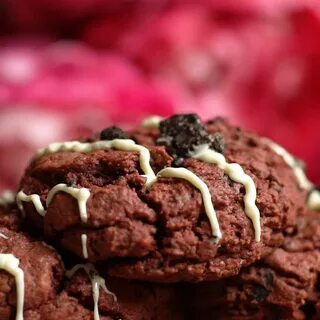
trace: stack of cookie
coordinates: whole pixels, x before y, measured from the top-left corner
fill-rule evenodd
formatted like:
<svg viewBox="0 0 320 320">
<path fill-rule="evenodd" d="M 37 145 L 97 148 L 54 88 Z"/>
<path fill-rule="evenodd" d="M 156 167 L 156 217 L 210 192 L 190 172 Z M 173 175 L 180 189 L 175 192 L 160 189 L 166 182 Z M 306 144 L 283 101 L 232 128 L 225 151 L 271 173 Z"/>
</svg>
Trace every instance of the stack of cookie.
<svg viewBox="0 0 320 320">
<path fill-rule="evenodd" d="M 54 143 L 37 151 L 26 170 L 16 194 L 15 203 L 4 205 L 0 212 L 0 319 L 56 320 L 61 319 L 127 320 L 236 319 L 320 319 L 319 281 L 320 265 L 320 217 L 315 211 L 319 206 L 320 193 L 305 176 L 302 164 L 281 147 L 267 139 L 233 126 L 223 119 L 217 118 L 204 123 L 194 114 L 173 116 L 167 119 L 149 118 L 139 128 L 125 133 L 120 128 L 112 127 L 84 140 Z"/>
</svg>

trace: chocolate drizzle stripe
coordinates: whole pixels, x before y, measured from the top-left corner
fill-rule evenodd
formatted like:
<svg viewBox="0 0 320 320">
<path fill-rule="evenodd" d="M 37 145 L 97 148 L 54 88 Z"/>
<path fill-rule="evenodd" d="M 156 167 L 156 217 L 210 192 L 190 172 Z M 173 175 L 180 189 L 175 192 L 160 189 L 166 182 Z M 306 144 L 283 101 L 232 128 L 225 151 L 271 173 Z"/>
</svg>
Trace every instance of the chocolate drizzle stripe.
<svg viewBox="0 0 320 320">
<path fill-rule="evenodd" d="M 23 207 L 22 202 L 31 202 L 33 203 L 36 210 L 41 216 L 44 216 L 46 213 L 46 211 L 41 202 L 40 197 L 38 194 L 33 194 L 29 195 L 25 194 L 22 190 L 17 193 L 16 200 L 17 205 L 20 211 L 24 214 L 24 210 Z"/>
<path fill-rule="evenodd" d="M 320 192 L 314 185 L 307 177 L 303 168 L 293 155 L 292 155 L 284 148 L 278 144 L 274 142 L 269 139 L 265 138 L 265 140 L 269 147 L 277 154 L 282 157 L 285 163 L 292 169 L 297 181 L 299 188 L 309 191 L 306 203 L 308 208 L 315 211 L 320 211 Z"/>
<path fill-rule="evenodd" d="M 303 189 L 310 190 L 313 188 L 313 184 L 308 180 L 302 167 L 297 161 L 293 155 L 292 155 L 280 145 L 268 139 L 266 139 L 267 142 L 270 148 L 277 154 L 283 158 L 283 159 L 289 167 L 291 167 L 296 177 L 299 187 Z"/>
<path fill-rule="evenodd" d="M 24 296 L 24 272 L 19 266 L 20 261 L 12 254 L 0 254 L 0 269 L 4 270 L 11 274 L 15 279 L 16 283 L 16 292 L 17 296 L 16 311 L 16 320 L 23 320 L 23 316 Z"/>
<path fill-rule="evenodd" d="M 195 174 L 191 171 L 185 168 L 165 168 L 158 173 L 156 177 L 167 177 L 178 178 L 186 180 L 198 189 L 201 193 L 205 210 L 211 225 L 213 237 L 218 241 L 222 236 L 216 214 L 212 201 L 210 192 L 207 185 Z"/>
<path fill-rule="evenodd" d="M 320 191 L 317 189 L 315 189 L 309 192 L 311 193 L 308 195 L 307 204 L 310 209 L 316 211 L 320 211 Z"/>
<path fill-rule="evenodd" d="M 83 257 L 84 259 L 88 259 L 87 241 L 87 236 L 86 234 L 82 234 L 81 237 L 82 251 Z"/>
<path fill-rule="evenodd" d="M 6 235 L 0 232 L 0 237 L 7 240 L 8 239 L 9 239 Z"/>
<path fill-rule="evenodd" d="M 98 305 L 99 299 L 99 292 L 101 287 L 107 294 L 112 295 L 115 301 L 117 301 L 117 298 L 115 294 L 108 290 L 107 286 L 106 288 L 105 280 L 100 276 L 95 268 L 92 264 L 88 263 L 86 264 L 79 264 L 75 265 L 72 269 L 66 272 L 66 277 L 71 278 L 78 270 L 82 269 L 85 271 L 89 278 L 91 282 L 92 286 L 92 291 L 94 303 L 94 320 L 100 320 Z"/>
<path fill-rule="evenodd" d="M 58 184 L 52 188 L 48 193 L 46 202 L 47 208 L 54 197 L 56 193 L 61 192 L 67 193 L 76 199 L 77 199 L 78 203 L 81 220 L 83 222 L 87 222 L 87 212 L 86 203 L 90 196 L 90 191 L 86 188 L 79 188 L 69 187 L 65 184 Z M 34 205 L 36 210 L 41 216 L 45 216 L 47 210 L 43 206 L 39 195 L 35 194 L 27 195 L 21 190 L 16 197 L 16 201 L 19 209 L 24 213 L 22 202 L 32 202 Z"/>
<path fill-rule="evenodd" d="M 47 206 L 47 208 L 53 199 L 56 193 L 60 192 L 64 192 L 67 193 L 76 199 L 77 199 L 78 203 L 79 211 L 81 219 L 82 222 L 86 223 L 88 218 L 87 213 L 86 203 L 90 196 L 90 190 L 86 188 L 78 188 L 70 187 L 65 184 L 58 184 L 52 188 L 48 193 L 46 202 Z"/>
<path fill-rule="evenodd" d="M 204 145 L 197 149 L 198 150 L 191 155 L 191 157 L 209 163 L 216 165 L 219 168 L 223 170 L 225 174 L 229 176 L 230 179 L 238 183 L 241 183 L 245 188 L 246 192 L 244 197 L 245 211 L 246 215 L 251 219 L 255 232 L 255 240 L 259 243 L 261 236 L 260 212 L 256 204 L 256 189 L 255 184 L 253 180 L 250 176 L 246 174 L 240 165 L 236 163 L 228 163 L 223 155 L 211 149 L 206 145 Z"/>
<path fill-rule="evenodd" d="M 160 122 L 165 119 L 163 117 L 154 115 L 147 118 L 142 121 L 141 126 L 144 128 L 152 129 L 156 129 L 159 128 Z"/>
<path fill-rule="evenodd" d="M 150 162 L 150 154 L 149 150 L 145 147 L 141 145 L 136 144 L 133 140 L 127 139 L 115 139 L 113 140 L 106 140 L 98 141 L 90 143 L 83 143 L 78 141 L 74 141 L 58 143 L 51 143 L 48 147 L 40 149 L 35 153 L 34 159 L 36 159 L 47 154 L 51 154 L 64 151 L 71 151 L 85 153 L 89 153 L 93 151 L 98 150 L 115 149 L 125 151 L 139 152 L 140 156 L 139 159 L 141 170 L 143 171 L 146 178 L 146 185 L 148 186 L 155 178 L 155 174 L 151 167 Z"/>
</svg>

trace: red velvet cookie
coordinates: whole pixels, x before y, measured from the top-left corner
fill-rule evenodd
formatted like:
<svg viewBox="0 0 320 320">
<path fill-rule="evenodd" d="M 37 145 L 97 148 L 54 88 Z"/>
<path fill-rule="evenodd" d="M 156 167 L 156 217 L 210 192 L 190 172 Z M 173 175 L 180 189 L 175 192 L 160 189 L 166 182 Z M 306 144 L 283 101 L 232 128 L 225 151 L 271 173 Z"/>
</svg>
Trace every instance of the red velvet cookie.
<svg viewBox="0 0 320 320">
<path fill-rule="evenodd" d="M 28 167 L 19 187 L 25 196 L 34 195 L 39 196 L 38 210 L 32 202 L 22 202 L 27 220 L 41 230 L 46 238 L 58 241 L 65 248 L 90 261 L 104 263 L 110 274 L 124 278 L 166 282 L 216 280 L 238 274 L 241 268 L 249 265 L 260 259 L 282 244 L 286 229 L 293 226 L 298 215 L 303 214 L 306 192 L 299 188 L 293 171 L 271 147 L 265 139 L 220 120 L 204 124 L 194 115 L 171 117 L 160 125 L 160 129 L 139 128 L 127 134 L 136 141 L 125 147 L 118 147 L 124 141 L 121 131 L 112 129 L 105 131 L 101 138 L 120 138 L 112 146 L 113 140 L 101 140 L 97 142 L 92 139 L 82 143 L 54 145 L 39 152 Z M 227 164 L 238 163 L 237 167 L 224 168 L 195 157 L 204 145 Z M 203 190 L 183 178 L 171 178 L 166 175 L 172 168 L 175 173 L 178 166 L 202 184 Z M 253 220 L 247 216 L 249 205 L 257 207 L 259 220 L 255 225 L 261 227 L 261 236 L 253 224 Z M 207 202 L 216 210 L 216 224 L 213 220 L 213 215 L 204 200 L 204 190 L 210 194 L 212 200 Z M 87 196 L 86 201 L 80 200 L 80 191 Z M 233 176 L 229 169 L 238 170 L 237 177 Z M 244 178 L 250 188 L 238 182 Z M 150 153 L 150 159 L 143 164 L 146 154 Z M 63 184 L 64 190 L 55 189 L 58 184 Z M 160 170 L 160 174 L 155 181 L 155 176 Z M 207 219 L 211 212 L 211 220 Z"/>
<path fill-rule="evenodd" d="M 259 320 L 268 319 L 298 320 L 309 319 L 320 319 L 320 314 L 316 307 L 320 297 L 319 286 L 320 264 L 320 215 L 311 213 L 306 217 L 299 218 L 296 228 L 287 235 L 283 246 L 274 250 L 271 254 L 248 268 L 243 269 L 238 276 L 211 283 L 204 283 L 186 287 L 184 291 L 189 293 L 190 316 L 203 320 L 216 319 L 225 319 L 244 320 L 255 319 Z"/>
<path fill-rule="evenodd" d="M 48 301 L 56 298 L 64 273 L 62 263 L 59 257 L 55 251 L 43 243 L 38 241 L 34 241 L 24 234 L 15 232 L 0 226 L 0 316 L 1 320 L 15 319 L 16 311 L 16 307 L 19 301 L 24 303 L 24 310 L 34 309 L 39 307 Z M 14 273 L 17 269 L 22 278 L 15 280 Z M 17 295 L 17 291 L 24 295 L 24 299 L 22 296 Z"/>
</svg>

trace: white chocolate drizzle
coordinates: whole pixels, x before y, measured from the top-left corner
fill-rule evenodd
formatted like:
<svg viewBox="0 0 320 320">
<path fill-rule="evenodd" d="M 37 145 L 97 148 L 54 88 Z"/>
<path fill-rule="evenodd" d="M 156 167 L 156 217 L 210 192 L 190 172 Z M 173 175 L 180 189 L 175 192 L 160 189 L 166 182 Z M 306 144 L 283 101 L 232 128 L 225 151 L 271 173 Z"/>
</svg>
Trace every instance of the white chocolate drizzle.
<svg viewBox="0 0 320 320">
<path fill-rule="evenodd" d="M 76 199 L 78 203 L 79 211 L 81 219 L 82 222 L 86 223 L 88 218 L 87 211 L 86 203 L 90 196 L 90 192 L 89 189 L 85 188 L 78 188 L 70 187 L 65 184 L 60 183 L 62 184 L 58 184 L 51 189 L 48 194 L 46 202 L 47 206 L 48 207 L 57 192 L 64 192 L 70 195 Z"/>
<path fill-rule="evenodd" d="M 15 202 L 15 196 L 13 192 L 8 190 L 5 190 L 0 196 L 0 206 L 7 206 Z"/>
<path fill-rule="evenodd" d="M 213 236 L 218 240 L 222 237 L 215 210 L 212 201 L 210 192 L 207 185 L 195 174 L 185 168 L 166 168 L 160 171 L 156 176 L 150 164 L 150 153 L 148 149 L 143 146 L 136 144 L 133 140 L 127 139 L 115 139 L 113 140 L 105 140 L 89 143 L 84 143 L 77 141 L 73 141 L 58 143 L 52 143 L 47 147 L 38 150 L 34 158 L 38 158 L 44 155 L 49 154 L 66 151 L 71 151 L 87 153 L 97 150 L 103 150 L 112 148 L 125 151 L 139 152 L 140 166 L 146 177 L 146 186 L 151 187 L 158 177 L 174 177 L 184 179 L 194 185 L 201 193 L 203 199 L 205 210 L 210 222 Z M 200 148 L 190 156 L 196 159 L 217 165 L 221 169 L 233 180 L 244 185 L 246 192 L 244 197 L 245 211 L 246 215 L 251 219 L 255 232 L 255 237 L 256 241 L 260 241 L 261 234 L 260 217 L 260 213 L 255 203 L 256 199 L 256 188 L 253 179 L 243 171 L 242 167 L 236 163 L 229 164 L 222 154 L 210 149 L 206 144 Z M 64 185 L 66 184 L 59 184 L 49 191 L 47 199 L 47 207 L 55 193 L 61 191 L 67 192 L 78 200 L 80 214 L 82 222 L 87 222 L 86 202 L 90 196 L 90 191 L 85 188 L 78 189 Z M 163 118 L 155 116 L 147 119 L 143 122 L 142 126 L 150 128 L 154 127 L 158 127 Z M 87 248 L 87 237 L 84 233 L 81 237 L 83 255 L 86 259 L 88 255 Z M 28 197 L 37 195 L 25 196 Z"/>
<path fill-rule="evenodd" d="M 201 193 L 203 200 L 205 210 L 211 225 L 213 237 L 218 241 L 222 236 L 216 214 L 212 201 L 210 192 L 207 185 L 196 175 L 191 171 L 185 168 L 165 168 L 160 171 L 157 175 L 157 177 L 166 177 L 177 178 L 186 180 L 198 189 Z"/>
<path fill-rule="evenodd" d="M 289 167 L 291 167 L 296 177 L 299 186 L 303 189 L 309 190 L 313 188 L 313 184 L 309 181 L 305 174 L 303 167 L 299 163 L 293 155 L 292 155 L 286 150 L 281 146 L 274 142 L 268 139 L 266 139 L 268 142 L 269 147 L 277 154 L 283 158 L 283 159 Z"/>
<path fill-rule="evenodd" d="M 78 205 L 81 219 L 82 222 L 87 222 L 87 217 L 88 219 L 87 212 L 86 203 L 90 196 L 90 191 L 86 188 L 79 188 L 69 187 L 65 184 L 58 184 L 52 188 L 48 193 L 46 202 L 47 208 L 57 192 L 63 192 L 67 193 L 73 197 L 78 201 Z M 43 206 L 39 195 L 37 194 L 26 195 L 22 190 L 18 192 L 16 198 L 17 204 L 19 209 L 24 213 L 22 202 L 32 202 L 34 205 L 36 210 L 41 216 L 45 216 L 47 210 Z"/>
<path fill-rule="evenodd" d="M 270 148 L 277 154 L 282 157 L 285 163 L 292 169 L 295 176 L 297 180 L 299 187 L 308 191 L 309 193 L 307 199 L 307 207 L 312 210 L 320 211 L 320 190 L 316 189 L 314 185 L 307 177 L 304 170 L 303 166 L 297 161 L 295 157 L 288 152 L 288 151 L 278 144 L 274 142 L 269 139 L 265 138 Z"/>
<path fill-rule="evenodd" d="M 151 116 L 143 120 L 142 124 L 140 125 L 144 128 L 152 129 L 156 129 L 160 127 L 159 126 L 160 123 L 164 118 L 160 116 L 154 115 L 155 116 Z"/>
<path fill-rule="evenodd" d="M 47 154 L 51 154 L 64 151 L 71 151 L 85 153 L 89 153 L 93 151 L 100 150 L 115 149 L 125 151 L 139 152 L 140 155 L 139 160 L 141 169 L 144 173 L 144 175 L 147 179 L 146 184 L 147 185 L 151 184 L 155 178 L 155 174 L 150 164 L 150 154 L 149 150 L 145 147 L 141 145 L 136 144 L 133 140 L 129 139 L 115 139 L 113 140 L 104 140 L 93 142 L 87 142 L 83 143 L 78 141 L 73 141 L 58 143 L 51 143 L 48 147 L 40 149 L 35 154 L 34 158 L 38 158 L 42 156 Z"/>
<path fill-rule="evenodd" d="M 203 145 L 196 150 L 191 156 L 193 158 L 209 163 L 216 165 L 219 168 L 223 170 L 226 175 L 232 180 L 243 185 L 246 192 L 244 196 L 245 213 L 252 221 L 255 232 L 255 240 L 259 243 L 261 236 L 260 212 L 256 204 L 256 188 L 255 184 L 253 180 L 250 176 L 246 174 L 240 165 L 236 163 L 228 163 L 223 155 L 211 149 L 209 149 L 208 145 Z"/>
<path fill-rule="evenodd" d="M 16 197 L 16 202 L 18 207 L 23 214 L 24 212 L 22 202 L 32 202 L 37 212 L 42 216 L 46 215 L 46 211 L 41 202 L 40 197 L 38 194 L 33 194 L 29 195 L 25 194 L 22 190 L 20 191 L 19 191 Z"/>
<path fill-rule="evenodd" d="M 312 190 L 311 190 L 308 196 L 307 203 L 309 209 L 316 211 L 320 211 L 320 191 L 318 189 L 314 189 Z"/>
<path fill-rule="evenodd" d="M 82 250 L 83 257 L 86 259 L 88 259 L 87 241 L 87 236 L 86 234 L 82 234 L 81 236 Z"/>
<path fill-rule="evenodd" d="M 0 232 L 0 237 L 7 240 L 10 238 L 8 237 L 4 234 Z"/>
<path fill-rule="evenodd" d="M 15 277 L 16 285 L 17 298 L 16 309 L 16 320 L 23 320 L 23 316 L 24 296 L 24 272 L 19 266 L 20 261 L 12 254 L 0 254 L 0 269 L 2 269 L 9 273 L 13 276 Z"/>
<path fill-rule="evenodd" d="M 92 286 L 92 291 L 94 303 L 94 320 L 99 320 L 100 318 L 98 306 L 99 299 L 99 295 L 100 287 L 108 294 L 113 296 L 114 300 L 117 301 L 117 298 L 115 294 L 108 290 L 107 286 L 106 288 L 105 280 L 100 276 L 95 268 L 92 264 L 88 263 L 86 264 L 79 264 L 75 265 L 72 269 L 66 272 L 66 277 L 70 278 L 80 269 L 84 270 L 88 276 L 91 282 Z"/>
</svg>

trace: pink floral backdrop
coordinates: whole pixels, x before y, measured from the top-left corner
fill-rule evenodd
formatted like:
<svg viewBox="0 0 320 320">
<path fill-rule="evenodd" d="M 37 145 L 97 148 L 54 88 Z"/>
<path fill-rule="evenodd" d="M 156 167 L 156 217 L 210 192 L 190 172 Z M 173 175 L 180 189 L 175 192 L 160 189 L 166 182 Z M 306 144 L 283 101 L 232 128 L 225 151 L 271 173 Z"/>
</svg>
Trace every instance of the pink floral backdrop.
<svg viewBox="0 0 320 320">
<path fill-rule="evenodd" d="M 272 138 L 306 162 L 308 173 L 315 182 L 320 183 L 319 159 L 320 155 L 319 131 L 320 111 L 320 1 L 270 0 L 209 1 L 147 0 L 129 1 L 113 0 L 25 0 L 15 1 L 3 0 L 0 5 L 0 189 L 15 187 L 21 173 L 34 149 L 53 141 L 74 138 L 115 123 L 125 126 L 136 124 L 148 115 L 157 114 L 165 116 L 177 112 L 197 112 L 204 118 L 224 116 L 235 122 Z"/>
</svg>

